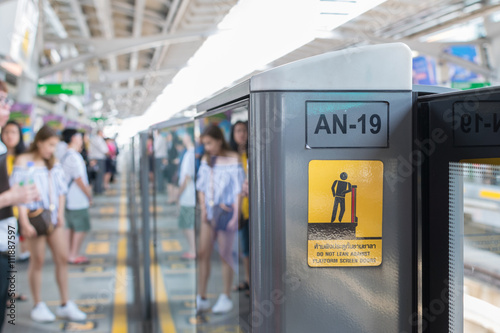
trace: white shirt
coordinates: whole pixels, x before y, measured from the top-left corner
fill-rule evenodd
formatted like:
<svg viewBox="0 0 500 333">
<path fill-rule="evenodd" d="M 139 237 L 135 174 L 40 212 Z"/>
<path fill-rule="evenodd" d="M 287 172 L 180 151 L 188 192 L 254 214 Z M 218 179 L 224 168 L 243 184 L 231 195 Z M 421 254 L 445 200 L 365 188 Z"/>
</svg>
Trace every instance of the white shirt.
<svg viewBox="0 0 500 333">
<path fill-rule="evenodd" d="M 57 160 L 61 160 L 65 154 L 68 148 L 68 146 L 66 142 L 62 141 L 60 141 L 56 147 L 56 150 L 54 154 Z"/>
<path fill-rule="evenodd" d="M 90 160 L 94 159 L 98 160 L 102 160 L 106 159 L 106 155 L 109 151 L 108 147 L 105 141 L 102 137 L 98 136 L 93 136 L 90 140 L 89 154 L 88 156 Z"/>
<path fill-rule="evenodd" d="M 67 183 L 69 186 L 66 202 L 66 208 L 69 210 L 79 210 L 89 208 L 89 202 L 88 198 L 79 186 L 74 181 L 80 177 L 85 185 L 89 184 L 85 163 L 81 155 L 73 149 L 69 148 L 61 160 L 62 165 L 66 178 Z"/>
<path fill-rule="evenodd" d="M 188 176 L 191 178 L 183 192 L 181 194 L 179 200 L 180 206 L 193 207 L 196 205 L 196 191 L 194 182 L 195 176 L 195 151 L 194 147 L 190 147 L 185 153 L 180 166 L 179 177 L 179 187 L 183 184 L 186 177 Z"/>
<path fill-rule="evenodd" d="M 154 139 L 154 148 L 155 158 L 158 159 L 163 159 L 167 158 L 167 143 L 166 138 L 161 135 L 157 135 Z"/>
<path fill-rule="evenodd" d="M 17 221 L 15 217 L 11 217 L 6 219 L 0 220 L 0 252 L 4 252 L 8 250 L 9 242 L 9 230 L 14 230 L 17 235 L 17 231 L 18 233 L 17 226 Z M 7 153 L 7 149 L 5 145 L 0 141 L 0 155 Z M 14 234 L 14 239 L 10 239 L 12 241 L 16 242 L 16 237 Z"/>
</svg>

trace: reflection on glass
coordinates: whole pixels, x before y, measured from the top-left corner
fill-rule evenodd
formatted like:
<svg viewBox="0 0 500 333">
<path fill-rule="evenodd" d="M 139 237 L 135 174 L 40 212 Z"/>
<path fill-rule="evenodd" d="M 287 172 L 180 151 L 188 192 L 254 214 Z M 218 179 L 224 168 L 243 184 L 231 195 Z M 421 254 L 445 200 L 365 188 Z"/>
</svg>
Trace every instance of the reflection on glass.
<svg viewBox="0 0 500 333">
<path fill-rule="evenodd" d="M 196 123 L 198 136 L 195 151 L 195 163 L 197 168 L 196 187 L 198 198 L 197 234 L 198 266 L 197 302 L 198 320 L 198 332 L 222 328 L 237 332 L 241 325 L 241 318 L 247 318 L 249 310 L 249 242 L 248 223 L 249 217 L 247 163 L 247 150 L 248 132 L 247 128 L 248 110 L 246 106 L 237 108 L 205 118 L 198 119 Z M 244 234 L 242 227 L 246 227 L 246 236 L 242 235 L 242 240 L 246 240 L 246 244 L 238 241 L 238 234 Z"/>
<path fill-rule="evenodd" d="M 243 261 L 244 273 L 244 281 L 238 285 L 236 289 L 239 291 L 245 291 L 246 296 L 250 296 L 250 270 L 249 257 L 250 253 L 249 230 L 249 218 L 250 214 L 249 207 L 248 167 L 248 122 L 239 120 L 233 124 L 231 132 L 231 138 L 230 145 L 232 150 L 238 153 L 245 173 L 245 179 L 242 187 L 241 198 L 241 211 L 239 229 L 241 257 Z"/>
<path fill-rule="evenodd" d="M 151 149 L 154 153 L 152 158 L 151 181 L 155 188 L 153 218 L 155 224 L 153 237 L 156 251 L 155 289 L 158 320 L 161 327 L 169 327 L 168 319 L 172 317 L 176 332 L 196 332 L 195 296 L 196 292 L 195 273 L 196 246 L 195 241 L 195 206 L 196 202 L 195 179 L 195 151 L 193 122 L 183 125 L 166 127 L 153 132 Z M 164 301 L 168 295 L 169 300 L 168 304 Z"/>
<path fill-rule="evenodd" d="M 453 331 L 474 332 L 495 332 L 500 331 L 500 185 L 500 167 L 486 164 L 451 164 L 450 169 L 450 215 L 451 219 L 450 238 L 451 243 L 450 256 L 450 286 L 450 307 L 452 314 L 463 314 L 463 321 L 455 322 Z M 463 266 L 457 259 L 463 259 Z"/>
</svg>

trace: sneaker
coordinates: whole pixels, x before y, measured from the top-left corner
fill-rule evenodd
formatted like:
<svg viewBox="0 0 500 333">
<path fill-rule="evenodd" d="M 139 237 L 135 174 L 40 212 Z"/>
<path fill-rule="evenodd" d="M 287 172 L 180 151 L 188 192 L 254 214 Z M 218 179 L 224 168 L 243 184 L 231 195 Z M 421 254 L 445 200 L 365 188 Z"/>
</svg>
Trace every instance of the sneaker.
<svg viewBox="0 0 500 333">
<path fill-rule="evenodd" d="M 56 319 L 56 317 L 50 310 L 44 302 L 39 302 L 31 311 L 31 317 L 34 321 L 43 323 L 52 322 Z"/>
<path fill-rule="evenodd" d="M 30 256 L 30 252 L 28 251 L 24 252 L 19 255 L 18 261 L 23 262 L 29 260 Z"/>
<path fill-rule="evenodd" d="M 208 299 L 202 299 L 200 295 L 197 295 L 196 300 L 196 306 L 197 312 L 201 312 L 208 311 L 210 308 L 210 303 Z"/>
<path fill-rule="evenodd" d="M 71 301 L 68 301 L 65 306 L 59 306 L 56 311 L 57 316 L 63 318 L 75 321 L 82 321 L 86 319 L 87 315 L 79 309 L 75 303 Z"/>
<path fill-rule="evenodd" d="M 233 303 L 231 299 L 226 295 L 225 294 L 221 294 L 218 299 L 216 303 L 213 307 L 212 309 L 212 313 L 217 314 L 221 314 L 226 313 L 231 311 L 233 307 Z"/>
</svg>

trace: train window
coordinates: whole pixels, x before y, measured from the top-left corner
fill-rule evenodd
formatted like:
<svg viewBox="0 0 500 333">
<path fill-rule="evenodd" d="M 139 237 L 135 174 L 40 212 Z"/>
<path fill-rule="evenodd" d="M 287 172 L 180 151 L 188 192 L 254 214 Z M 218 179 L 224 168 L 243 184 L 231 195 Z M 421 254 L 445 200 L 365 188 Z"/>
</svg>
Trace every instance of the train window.
<svg viewBox="0 0 500 333">
<path fill-rule="evenodd" d="M 199 331 L 223 328 L 230 331 L 240 331 L 243 318 L 247 319 L 250 308 L 249 220 L 248 181 L 248 102 L 242 102 L 210 112 L 195 121 L 196 131 L 196 148 L 197 176 L 196 181 L 197 197 L 197 235 L 198 255 L 197 307 Z"/>
<path fill-rule="evenodd" d="M 178 306 L 171 306 L 170 309 L 177 331 L 188 332 L 195 332 L 196 327 L 192 324 L 195 319 L 196 271 L 195 216 L 196 197 L 195 186 L 195 148 L 194 125 L 192 120 L 180 125 L 166 125 L 162 128 L 157 128 L 151 132 L 150 141 L 147 148 L 149 155 L 149 178 L 154 190 L 152 211 L 153 217 L 152 235 L 155 245 L 155 265 L 158 269 L 154 271 L 152 278 L 156 295 L 158 314 L 166 313 L 168 304 L 162 301 L 162 293 L 170 295 L 179 301 Z M 165 292 L 161 291 L 166 288 Z"/>
<path fill-rule="evenodd" d="M 479 332 L 496 331 L 500 329 L 500 184 L 500 167 L 489 164 L 467 163 L 450 163 L 450 203 L 449 207 L 450 225 L 450 257 L 449 276 L 450 332 Z"/>
</svg>

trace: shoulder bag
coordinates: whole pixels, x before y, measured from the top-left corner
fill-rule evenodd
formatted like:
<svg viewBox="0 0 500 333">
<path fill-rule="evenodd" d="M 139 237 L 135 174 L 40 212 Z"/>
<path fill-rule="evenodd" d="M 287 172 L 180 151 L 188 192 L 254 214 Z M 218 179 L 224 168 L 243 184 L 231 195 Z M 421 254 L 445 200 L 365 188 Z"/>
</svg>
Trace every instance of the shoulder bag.
<svg viewBox="0 0 500 333">
<path fill-rule="evenodd" d="M 52 216 L 52 210 L 56 208 L 54 206 L 52 203 L 52 193 L 51 174 L 49 170 L 49 207 L 51 208 L 47 209 L 43 208 L 43 206 L 35 210 L 28 211 L 28 217 L 30 224 L 34 227 L 36 231 L 38 236 L 46 235 L 50 235 L 54 229 L 54 226 L 51 220 Z"/>
<path fill-rule="evenodd" d="M 220 204 L 215 205 L 214 201 L 215 197 L 214 178 L 214 172 L 213 170 L 214 164 L 211 169 L 211 191 L 212 197 L 209 203 L 213 207 L 213 212 L 212 225 L 215 231 L 225 231 L 233 215 L 233 210 L 227 210 L 223 208 Z"/>
</svg>

